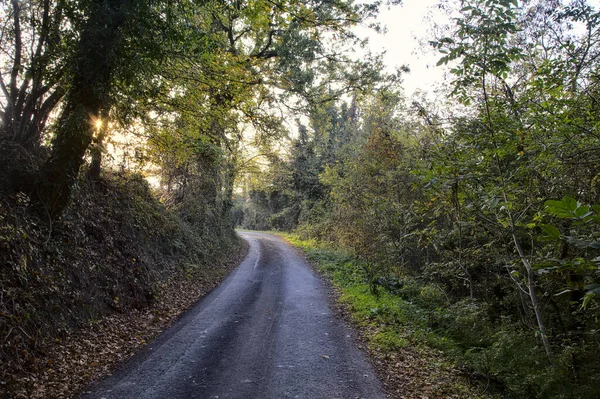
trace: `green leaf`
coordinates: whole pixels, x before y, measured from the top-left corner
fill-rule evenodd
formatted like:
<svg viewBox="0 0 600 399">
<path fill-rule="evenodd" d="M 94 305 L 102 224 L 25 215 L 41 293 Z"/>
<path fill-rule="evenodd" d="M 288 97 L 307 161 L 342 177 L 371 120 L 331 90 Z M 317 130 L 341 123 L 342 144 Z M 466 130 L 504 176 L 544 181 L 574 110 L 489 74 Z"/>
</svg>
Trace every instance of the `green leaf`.
<svg viewBox="0 0 600 399">
<path fill-rule="evenodd" d="M 592 214 L 592 212 L 590 212 L 590 208 L 587 206 L 578 206 L 575 210 L 574 212 L 577 217 L 581 219 L 582 219 Z"/>
<path fill-rule="evenodd" d="M 550 237 L 558 239 L 561 235 L 559 229 L 552 225 L 546 224 L 540 224 L 540 228 Z"/>
<path fill-rule="evenodd" d="M 578 217 L 575 213 L 580 205 L 575 199 L 571 197 L 566 196 L 559 200 L 549 200 L 545 202 L 546 210 L 550 214 L 559 218 L 566 218 L 568 219 Z M 588 210 L 583 213 L 589 211 L 589 207 Z"/>
<path fill-rule="evenodd" d="M 587 293 L 584 297 L 583 301 L 582 308 L 586 309 L 588 305 L 590 300 L 591 300 L 594 295 L 593 294 Z"/>
<path fill-rule="evenodd" d="M 596 283 L 592 283 L 594 284 L 590 284 L 584 287 L 588 291 L 593 291 L 596 293 L 600 293 L 600 284 Z"/>
<path fill-rule="evenodd" d="M 586 309 L 590 301 L 594 298 L 598 296 L 600 296 L 600 284 L 592 284 L 585 287 L 588 292 L 585 294 L 582 305 L 582 308 Z"/>
<path fill-rule="evenodd" d="M 550 260 L 545 260 L 547 261 L 540 262 L 533 265 L 533 269 L 540 271 L 547 271 L 554 270 L 558 268 L 558 266 L 557 262 Z"/>
<path fill-rule="evenodd" d="M 569 243 L 581 249 L 586 249 L 590 248 L 595 249 L 600 249 L 600 243 L 594 240 L 588 240 L 571 236 L 565 236 L 565 237 Z"/>
</svg>

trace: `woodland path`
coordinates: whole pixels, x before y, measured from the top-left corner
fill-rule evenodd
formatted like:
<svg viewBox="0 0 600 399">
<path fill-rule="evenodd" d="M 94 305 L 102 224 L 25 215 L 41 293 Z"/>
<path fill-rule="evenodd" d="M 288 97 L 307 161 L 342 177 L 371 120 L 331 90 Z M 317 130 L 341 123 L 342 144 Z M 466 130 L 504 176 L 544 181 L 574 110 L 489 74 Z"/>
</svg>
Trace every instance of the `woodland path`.
<svg viewBox="0 0 600 399">
<path fill-rule="evenodd" d="M 329 303 L 327 286 L 295 249 L 278 237 L 260 233 L 244 232 L 240 234 L 251 244 L 248 256 L 223 283 L 193 307 L 168 330 L 111 376 L 101 382 L 84 395 L 85 399 L 116 398 L 187 398 L 280 399 L 284 398 L 371 399 L 385 398 L 373 369 L 363 353 L 357 348 L 352 332 L 336 316 Z"/>
</svg>

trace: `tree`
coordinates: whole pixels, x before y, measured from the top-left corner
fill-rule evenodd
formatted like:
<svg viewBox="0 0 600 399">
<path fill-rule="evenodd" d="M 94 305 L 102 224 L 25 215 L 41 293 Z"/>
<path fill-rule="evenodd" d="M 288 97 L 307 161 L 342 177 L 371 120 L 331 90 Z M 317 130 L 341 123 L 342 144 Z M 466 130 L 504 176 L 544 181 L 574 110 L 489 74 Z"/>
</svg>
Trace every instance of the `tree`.
<svg viewBox="0 0 600 399">
<path fill-rule="evenodd" d="M 74 12 L 74 3 L 66 0 L 54 1 L 24 2 L 16 0 L 5 2 L 0 7 L 3 22 L 0 46 L 7 61 L 0 72 L 0 87 L 2 91 L 2 101 L 0 133 L 0 145 L 4 154 L 0 168 L 14 190 L 25 189 L 26 182 L 30 182 L 41 156 L 40 149 L 48 120 L 57 107 L 66 92 L 69 75 L 68 65 L 71 60 L 76 34 L 72 27 L 78 25 L 80 21 Z"/>
<path fill-rule="evenodd" d="M 113 109 L 122 113 L 124 108 L 131 112 L 140 110 L 124 104 L 138 103 L 150 93 L 157 94 L 156 89 L 150 87 L 156 80 L 162 61 L 181 41 L 181 26 L 185 25 L 182 14 L 189 3 L 185 2 L 175 5 L 170 2 L 139 2 L 135 0 L 94 0 L 80 4 L 80 11 L 85 17 L 79 28 L 79 37 L 69 70 L 70 83 L 61 113 L 57 121 L 51 144 L 51 153 L 41 169 L 36 191 L 38 203 L 53 217 L 58 217 L 69 202 L 71 191 L 90 145 L 99 126 L 107 126 L 106 118 Z M 160 31 L 163 40 L 155 41 Z"/>
<path fill-rule="evenodd" d="M 73 41 L 73 31 L 66 28 L 63 22 L 63 16 L 72 14 L 72 5 L 67 1 L 20 2 L 15 0 L 3 7 L 4 21 L 2 40 L 0 44 L 10 60 L 10 69 L 1 72 L 0 84 L 5 102 L 2 112 L 2 127 L 0 136 L 5 140 L 10 140 L 29 149 L 35 148 L 41 144 L 41 136 L 49 115 L 53 111 L 65 92 L 65 79 L 70 52 Z"/>
<path fill-rule="evenodd" d="M 502 0 L 493 2 L 468 1 L 463 4 L 453 37 L 447 37 L 432 43 L 445 53 L 439 63 L 458 62 L 452 71 L 456 77 L 453 92 L 463 104 L 474 104 L 476 117 L 455 131 L 462 154 L 458 159 L 467 159 L 466 151 L 475 150 L 479 157 L 470 160 L 468 168 L 461 176 L 474 194 L 466 194 L 500 227 L 506 229 L 523 270 L 509 268 L 511 278 L 530 300 L 542 344 L 551 364 L 554 356 L 544 315 L 544 304 L 540 301 L 537 265 L 546 256 L 542 248 L 537 249 L 533 229 L 544 216 L 544 202 L 554 196 L 577 192 L 583 197 L 590 198 L 590 190 L 580 183 L 597 173 L 588 169 L 586 160 L 574 161 L 575 154 L 589 154 L 594 157 L 597 138 L 590 125 L 594 123 L 588 108 L 595 88 L 598 53 L 598 13 L 581 1 L 562 7 L 554 3 L 540 2 L 527 13 L 521 11 L 516 2 Z M 575 34 L 571 28 L 579 23 L 584 27 L 583 34 Z M 576 182 L 570 178 L 573 174 L 579 177 Z"/>
<path fill-rule="evenodd" d="M 75 56 L 71 85 L 65 99 L 65 104 L 57 123 L 57 129 L 52 142 L 52 153 L 44 165 L 37 193 L 42 204 L 52 217 L 60 216 L 70 199 L 71 189 L 78 175 L 85 153 L 92 141 L 96 126 L 96 122 L 110 105 L 111 85 L 114 71 L 119 59 L 119 48 L 122 39 L 121 26 L 127 22 L 128 13 L 125 7 L 134 3 L 120 0 L 95 0 L 90 3 L 87 12 L 87 20 L 82 28 Z"/>
<path fill-rule="evenodd" d="M 172 71 L 165 74 L 175 94 L 166 100 L 168 112 L 165 119 L 186 120 L 189 127 L 186 137 L 197 136 L 186 144 L 194 146 L 195 140 L 207 143 L 221 150 L 225 156 L 218 159 L 209 157 L 200 152 L 195 153 L 197 165 L 202 164 L 203 172 L 196 175 L 198 179 L 205 179 L 206 197 L 219 198 L 224 205 L 222 212 L 227 213 L 239 167 L 243 162 L 238 156 L 239 143 L 243 141 L 242 132 L 248 126 L 255 132 L 256 145 L 264 147 L 283 137 L 282 119 L 271 110 L 276 107 L 310 106 L 324 100 L 338 97 L 352 88 L 365 87 L 380 79 L 379 70 L 381 65 L 350 61 L 330 40 L 329 34 L 338 37 L 337 45 L 353 45 L 359 42 L 350 32 L 349 27 L 374 15 L 377 6 L 357 6 L 345 1 L 328 2 L 268 1 L 227 3 L 215 1 L 206 3 L 194 13 L 195 24 L 202 28 L 203 35 L 195 37 L 211 51 L 185 53 L 168 61 Z M 327 86 L 329 95 L 323 95 Z"/>
</svg>

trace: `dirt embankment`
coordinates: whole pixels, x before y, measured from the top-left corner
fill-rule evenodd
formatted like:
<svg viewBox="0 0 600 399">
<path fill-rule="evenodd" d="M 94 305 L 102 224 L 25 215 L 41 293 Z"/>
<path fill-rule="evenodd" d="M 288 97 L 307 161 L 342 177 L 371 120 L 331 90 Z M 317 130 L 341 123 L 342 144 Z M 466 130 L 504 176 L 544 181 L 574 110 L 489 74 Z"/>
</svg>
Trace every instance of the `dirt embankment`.
<svg viewBox="0 0 600 399">
<path fill-rule="evenodd" d="M 154 337 L 196 300 L 217 284 L 234 266 L 243 246 L 231 227 L 213 211 L 200 209 L 179 211 L 168 210 L 155 198 L 145 181 L 139 176 L 114 174 L 94 183 L 83 181 L 71 207 L 61 220 L 52 224 L 32 210 L 27 196 L 21 193 L 15 197 L 0 196 L 0 357 L 0 398 L 71 397 L 89 381 L 108 372 L 117 364 Z"/>
</svg>

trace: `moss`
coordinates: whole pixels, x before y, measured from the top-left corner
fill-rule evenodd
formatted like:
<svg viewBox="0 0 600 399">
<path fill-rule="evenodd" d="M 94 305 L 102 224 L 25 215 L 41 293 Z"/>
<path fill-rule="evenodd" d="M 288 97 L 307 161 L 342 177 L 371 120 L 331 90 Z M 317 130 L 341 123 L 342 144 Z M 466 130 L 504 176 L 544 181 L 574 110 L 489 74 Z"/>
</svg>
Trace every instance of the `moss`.
<svg viewBox="0 0 600 399">
<path fill-rule="evenodd" d="M 385 352 L 389 352 L 394 351 L 405 348 L 409 345 L 409 341 L 403 337 L 397 332 L 393 330 L 386 330 L 381 332 L 376 333 L 371 339 L 371 344 L 377 346 L 379 350 Z"/>
</svg>

